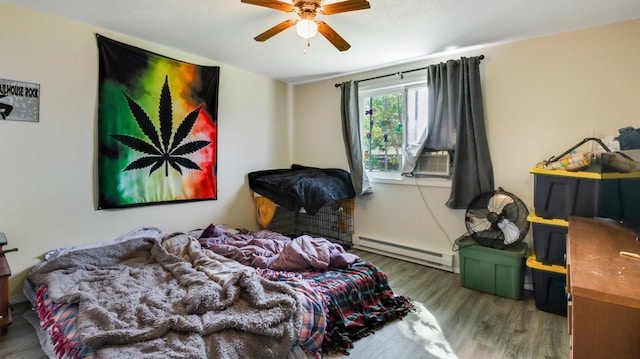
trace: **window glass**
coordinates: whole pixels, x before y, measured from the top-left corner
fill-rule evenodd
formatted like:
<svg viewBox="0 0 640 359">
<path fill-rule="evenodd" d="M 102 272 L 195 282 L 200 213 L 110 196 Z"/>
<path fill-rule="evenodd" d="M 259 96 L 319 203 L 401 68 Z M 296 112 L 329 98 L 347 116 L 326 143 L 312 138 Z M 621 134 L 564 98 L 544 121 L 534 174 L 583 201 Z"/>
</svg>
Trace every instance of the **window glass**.
<svg viewBox="0 0 640 359">
<path fill-rule="evenodd" d="M 359 90 L 360 110 L 363 155 L 365 168 L 370 175 L 393 176 L 400 177 L 403 161 L 403 151 L 407 146 L 414 145 L 420 141 L 423 132 L 427 125 L 427 88 L 425 82 L 414 83 L 410 84 L 402 84 Z"/>
</svg>

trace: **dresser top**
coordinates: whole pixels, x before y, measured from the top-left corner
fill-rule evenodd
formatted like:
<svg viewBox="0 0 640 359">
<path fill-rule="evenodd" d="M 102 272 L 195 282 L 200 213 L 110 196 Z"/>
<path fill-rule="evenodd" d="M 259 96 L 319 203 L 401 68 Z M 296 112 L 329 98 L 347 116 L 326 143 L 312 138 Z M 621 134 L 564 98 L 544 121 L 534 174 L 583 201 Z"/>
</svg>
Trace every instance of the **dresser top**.
<svg viewBox="0 0 640 359">
<path fill-rule="evenodd" d="M 612 221 L 578 217 L 569 217 L 567 253 L 568 257 L 571 291 L 574 296 L 582 296 L 597 300 L 631 307 L 640 308 L 640 259 L 620 255 L 621 251 L 640 254 L 640 244 L 636 239 L 638 235 Z"/>
</svg>

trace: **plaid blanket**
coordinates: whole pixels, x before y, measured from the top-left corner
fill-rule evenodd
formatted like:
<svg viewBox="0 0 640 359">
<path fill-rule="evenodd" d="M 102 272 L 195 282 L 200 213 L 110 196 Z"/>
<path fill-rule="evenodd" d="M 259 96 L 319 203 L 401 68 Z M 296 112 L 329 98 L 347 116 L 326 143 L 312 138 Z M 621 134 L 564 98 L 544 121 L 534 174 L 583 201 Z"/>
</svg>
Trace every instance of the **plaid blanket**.
<svg viewBox="0 0 640 359">
<path fill-rule="evenodd" d="M 317 270 L 310 270 L 302 272 L 287 273 L 309 283 L 317 292 L 322 294 L 325 306 L 326 326 L 322 343 L 322 351 L 326 353 L 337 353 L 348 354 L 348 349 L 352 348 L 355 340 L 370 334 L 377 328 L 386 322 L 407 315 L 412 309 L 410 299 L 403 296 L 396 296 L 388 284 L 388 276 L 372 263 L 360 260 L 348 268 L 323 271 Z"/>
</svg>

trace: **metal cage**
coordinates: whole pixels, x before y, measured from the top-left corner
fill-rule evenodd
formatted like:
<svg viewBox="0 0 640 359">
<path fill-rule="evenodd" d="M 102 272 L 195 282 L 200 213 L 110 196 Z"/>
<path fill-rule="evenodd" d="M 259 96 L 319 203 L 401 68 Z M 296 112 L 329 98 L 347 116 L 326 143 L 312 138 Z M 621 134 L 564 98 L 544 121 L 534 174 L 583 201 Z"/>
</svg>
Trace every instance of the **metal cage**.
<svg viewBox="0 0 640 359">
<path fill-rule="evenodd" d="M 286 235 L 293 238 L 305 234 L 314 237 L 322 237 L 341 245 L 346 249 L 352 246 L 354 204 L 354 199 L 334 201 L 323 206 L 315 215 L 310 215 L 303 210 L 299 211 L 291 211 L 279 206 L 277 207 L 273 218 L 266 229 Z"/>
</svg>

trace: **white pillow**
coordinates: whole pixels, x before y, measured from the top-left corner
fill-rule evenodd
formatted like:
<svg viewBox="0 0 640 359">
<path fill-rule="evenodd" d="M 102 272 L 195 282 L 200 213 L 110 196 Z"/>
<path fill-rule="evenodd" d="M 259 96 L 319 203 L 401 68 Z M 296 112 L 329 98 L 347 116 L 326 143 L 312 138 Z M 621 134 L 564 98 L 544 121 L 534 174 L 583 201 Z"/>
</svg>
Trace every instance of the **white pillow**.
<svg viewBox="0 0 640 359">
<path fill-rule="evenodd" d="M 153 227 L 143 227 L 118 238 L 101 242 L 79 245 L 62 247 L 51 250 L 45 254 L 45 260 L 48 261 L 61 255 L 67 253 L 78 250 L 94 248 L 97 248 L 133 239 L 135 238 L 148 237 L 159 239 L 164 235 L 159 228 Z"/>
</svg>

